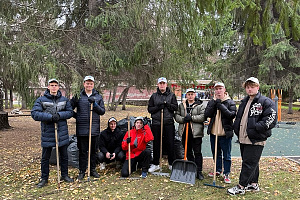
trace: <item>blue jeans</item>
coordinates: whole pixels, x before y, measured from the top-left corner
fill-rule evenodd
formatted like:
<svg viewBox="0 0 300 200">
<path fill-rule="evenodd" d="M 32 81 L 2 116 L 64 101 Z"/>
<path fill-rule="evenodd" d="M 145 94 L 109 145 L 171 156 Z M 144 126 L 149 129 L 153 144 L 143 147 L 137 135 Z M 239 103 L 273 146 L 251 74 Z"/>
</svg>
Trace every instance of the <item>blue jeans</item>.
<svg viewBox="0 0 300 200">
<path fill-rule="evenodd" d="M 227 176 L 230 172 L 231 168 L 231 152 L 232 142 L 232 138 L 226 138 L 226 136 L 218 136 L 217 151 L 217 152 L 216 171 L 221 173 L 222 171 L 222 164 L 224 168 L 223 174 Z M 212 134 L 210 134 L 211 150 L 214 158 L 215 144 L 215 138 L 216 136 Z M 222 152 L 223 154 L 223 160 L 222 157 Z"/>
</svg>

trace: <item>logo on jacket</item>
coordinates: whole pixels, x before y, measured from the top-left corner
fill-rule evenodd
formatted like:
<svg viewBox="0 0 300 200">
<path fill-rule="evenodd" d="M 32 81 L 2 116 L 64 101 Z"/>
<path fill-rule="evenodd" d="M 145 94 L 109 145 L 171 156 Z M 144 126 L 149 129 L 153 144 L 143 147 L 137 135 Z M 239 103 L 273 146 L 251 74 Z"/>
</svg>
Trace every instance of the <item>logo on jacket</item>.
<svg viewBox="0 0 300 200">
<path fill-rule="evenodd" d="M 263 109 L 262 105 L 260 104 L 262 103 L 256 103 L 251 107 L 250 112 L 250 116 L 256 115 L 260 115 L 262 113 Z"/>
<path fill-rule="evenodd" d="M 275 110 L 271 108 L 271 113 L 272 111 L 271 115 L 269 115 L 266 121 L 266 125 L 268 129 L 269 128 L 271 124 L 275 121 L 276 115 L 276 111 Z"/>
</svg>

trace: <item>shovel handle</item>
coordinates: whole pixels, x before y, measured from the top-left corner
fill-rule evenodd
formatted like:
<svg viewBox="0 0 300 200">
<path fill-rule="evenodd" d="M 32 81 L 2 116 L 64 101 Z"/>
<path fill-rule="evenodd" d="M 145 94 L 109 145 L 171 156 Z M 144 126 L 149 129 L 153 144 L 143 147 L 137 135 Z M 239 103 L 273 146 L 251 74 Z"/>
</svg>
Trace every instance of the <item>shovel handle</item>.
<svg viewBox="0 0 300 200">
<path fill-rule="evenodd" d="M 184 159 L 185 160 L 187 160 L 187 150 L 188 136 L 189 123 L 187 121 L 186 126 L 186 131 L 185 144 Z"/>
<path fill-rule="evenodd" d="M 131 147 L 129 142 L 128 147 L 128 171 L 130 176 L 131 172 L 131 157 L 130 159 L 131 151 Z M 127 118 L 128 120 L 128 138 L 130 138 L 130 123 L 129 114 Z"/>
<path fill-rule="evenodd" d="M 58 186 L 58 190 L 60 187 L 60 183 L 59 168 L 60 165 L 59 160 L 59 151 L 58 147 L 59 149 L 58 141 L 59 143 L 58 138 L 58 130 L 57 130 L 58 128 L 57 123 L 53 123 L 55 124 L 55 135 L 56 147 L 56 151 L 57 167 L 57 174 Z"/>
<path fill-rule="evenodd" d="M 91 155 L 91 133 L 92 129 L 91 131 L 92 127 L 92 116 L 93 108 L 93 104 L 91 104 L 90 109 L 90 117 L 89 132 L 89 145 L 88 149 L 89 147 L 88 152 L 88 182 L 90 178 L 90 165 L 91 157 L 90 159 Z"/>
</svg>

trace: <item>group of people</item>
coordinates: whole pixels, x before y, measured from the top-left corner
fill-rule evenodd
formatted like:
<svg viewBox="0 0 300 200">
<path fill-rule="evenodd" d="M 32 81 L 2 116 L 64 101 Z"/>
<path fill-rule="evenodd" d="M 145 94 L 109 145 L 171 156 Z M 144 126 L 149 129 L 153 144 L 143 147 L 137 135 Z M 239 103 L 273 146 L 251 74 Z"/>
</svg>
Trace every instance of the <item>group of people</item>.
<svg viewBox="0 0 300 200">
<path fill-rule="evenodd" d="M 195 162 L 197 168 L 196 178 L 203 180 L 203 159 L 201 148 L 204 135 L 204 122 L 209 118 L 210 122 L 206 133 L 210 135 L 211 149 L 216 166 L 215 175 L 219 176 L 223 173 L 224 183 L 231 183 L 229 176 L 231 169 L 231 152 L 232 138 L 235 132 L 239 140 L 242 164 L 238 185 L 227 190 L 230 195 L 243 194 L 249 190 L 258 191 L 259 162 L 266 140 L 271 134 L 271 129 L 276 125 L 276 114 L 274 102 L 259 92 L 259 82 L 257 78 L 251 77 L 244 82 L 244 87 L 248 95 L 241 102 L 238 111 L 235 104 L 226 91 L 224 83 L 219 82 L 214 85 L 214 97 L 205 105 L 200 99 L 196 98 L 196 92 L 192 87 L 186 90 L 186 99 L 178 105 L 176 97 L 171 91 L 167 84 L 167 79 L 162 77 L 157 80 L 157 91 L 151 95 L 148 104 L 148 111 L 151 115 L 152 121 L 151 125 L 142 117 L 135 118 L 134 125 L 124 136 L 117 124 L 117 118 L 111 117 L 108 121 L 108 127 L 100 133 L 100 115 L 105 115 L 105 109 L 102 97 L 94 88 L 94 76 L 85 76 L 83 83 L 84 89 L 70 100 L 63 96 L 59 90 L 59 81 L 55 79 L 48 80 L 48 88 L 43 95 L 37 99 L 33 107 L 31 114 L 34 120 L 41 121 L 41 140 L 42 150 L 41 169 L 42 173 L 40 181 L 37 186 L 42 187 L 47 184 L 49 175 L 49 160 L 52 149 L 55 145 L 55 123 L 57 127 L 57 132 L 59 136 L 59 156 L 61 167 L 61 180 L 68 182 L 75 181 L 68 176 L 68 156 L 67 152 L 68 140 L 68 128 L 66 120 L 72 117 L 76 118 L 76 131 L 79 153 L 79 171 L 78 180 L 82 180 L 85 175 L 88 163 L 88 152 L 90 156 L 90 175 L 96 178 L 100 177 L 96 170 L 96 156 L 98 152 L 98 160 L 102 163 L 109 163 L 116 160 L 124 164 L 121 170 L 121 177 L 128 177 L 138 166 L 142 168 L 141 178 L 146 178 L 148 172 L 160 171 L 160 151 L 161 139 L 168 156 L 169 169 L 172 170 L 172 164 L 176 158 L 174 148 L 175 129 L 174 120 L 179 123 L 178 132 L 182 139 L 182 144 L 186 143 L 185 138 L 187 138 L 187 160 Z M 145 146 L 153 139 L 153 160 L 150 150 Z M 89 135 L 91 131 L 91 148 L 89 152 Z M 215 176 L 212 171 L 207 176 Z M 160 136 L 162 128 L 163 137 Z M 214 145 L 217 139 L 217 146 Z"/>
</svg>

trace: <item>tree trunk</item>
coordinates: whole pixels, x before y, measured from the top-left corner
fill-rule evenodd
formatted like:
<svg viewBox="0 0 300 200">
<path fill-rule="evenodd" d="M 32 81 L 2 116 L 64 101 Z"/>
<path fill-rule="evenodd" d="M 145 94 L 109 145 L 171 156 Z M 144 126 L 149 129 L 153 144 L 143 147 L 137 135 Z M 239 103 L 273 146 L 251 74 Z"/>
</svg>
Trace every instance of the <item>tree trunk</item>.
<svg viewBox="0 0 300 200">
<path fill-rule="evenodd" d="M 110 103 L 111 95 L 112 91 L 110 90 L 108 101 L 107 106 L 107 110 L 110 110 Z"/>
<path fill-rule="evenodd" d="M 293 89 L 294 88 L 290 87 L 289 92 L 289 103 L 288 114 L 293 114 L 293 108 L 292 110 L 293 104 L 292 106 L 293 102 L 293 98 L 294 94 Z"/>
<path fill-rule="evenodd" d="M 21 102 L 22 106 L 21 109 L 27 109 L 26 101 L 25 98 L 22 97 L 22 102 L 21 100 L 22 104 Z"/>
<path fill-rule="evenodd" d="M 3 110 L 3 95 L 1 87 L 0 90 L 0 130 L 5 129 L 11 128 L 11 127 L 8 122 L 8 113 L 4 111 Z"/>
<path fill-rule="evenodd" d="M 13 101 L 13 92 L 14 91 L 10 90 L 10 109 L 13 109 L 14 108 Z"/>
<path fill-rule="evenodd" d="M 8 92 L 7 88 L 4 88 L 5 98 L 5 109 L 8 109 L 8 103 L 9 99 L 8 96 Z"/>
<path fill-rule="evenodd" d="M 125 90 L 123 97 L 122 104 L 122 110 L 126 110 L 126 100 L 128 93 L 130 87 L 126 87 Z"/>
</svg>

